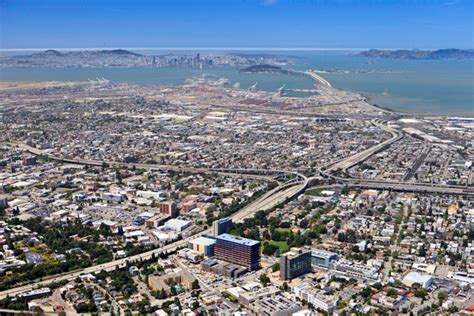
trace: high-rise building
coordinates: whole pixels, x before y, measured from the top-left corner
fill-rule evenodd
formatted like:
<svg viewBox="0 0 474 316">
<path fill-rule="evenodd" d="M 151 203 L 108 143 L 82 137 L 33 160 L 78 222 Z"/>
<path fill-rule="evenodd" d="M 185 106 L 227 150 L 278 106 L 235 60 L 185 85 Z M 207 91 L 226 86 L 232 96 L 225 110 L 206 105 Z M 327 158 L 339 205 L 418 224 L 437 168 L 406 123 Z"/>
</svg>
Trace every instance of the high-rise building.
<svg viewBox="0 0 474 316">
<path fill-rule="evenodd" d="M 213 235 L 216 236 L 226 233 L 233 227 L 233 223 L 231 218 L 227 217 L 224 217 L 213 222 Z"/>
<path fill-rule="evenodd" d="M 234 236 L 227 234 L 222 234 L 215 237 L 216 241 L 215 250 L 215 256 L 217 259 L 243 266 L 253 270 L 259 269 L 260 257 L 260 243 L 261 242 L 245 238 Z"/>
<path fill-rule="evenodd" d="M 323 250 L 315 249 L 313 249 L 311 255 L 311 261 L 314 266 L 322 267 L 325 268 L 329 268 L 330 265 L 337 260 L 337 254 Z"/>
<path fill-rule="evenodd" d="M 5 195 L 0 195 L 0 208 L 6 208 L 8 205 L 8 197 Z"/>
<path fill-rule="evenodd" d="M 177 216 L 177 204 L 172 201 L 168 201 L 160 203 L 160 213 L 165 214 L 174 218 Z"/>
<path fill-rule="evenodd" d="M 37 159 L 36 156 L 30 156 L 23 159 L 23 165 L 26 166 L 31 166 L 36 164 L 37 163 Z"/>
<path fill-rule="evenodd" d="M 311 251 L 307 250 L 298 249 L 294 248 L 294 249 L 281 255 L 280 260 L 280 278 L 283 280 L 290 280 L 301 275 L 311 272 Z"/>
</svg>

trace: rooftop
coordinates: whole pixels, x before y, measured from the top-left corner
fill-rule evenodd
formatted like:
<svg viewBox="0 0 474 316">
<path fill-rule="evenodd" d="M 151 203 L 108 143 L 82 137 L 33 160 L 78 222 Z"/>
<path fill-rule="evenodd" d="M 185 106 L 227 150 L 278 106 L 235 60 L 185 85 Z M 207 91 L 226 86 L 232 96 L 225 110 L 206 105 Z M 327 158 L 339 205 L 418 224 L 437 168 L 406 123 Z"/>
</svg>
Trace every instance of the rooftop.
<svg viewBox="0 0 474 316">
<path fill-rule="evenodd" d="M 404 280 L 408 280 L 421 283 L 424 283 L 428 281 L 433 278 L 429 275 L 423 274 L 417 272 L 411 271 L 405 275 Z"/>
<path fill-rule="evenodd" d="M 328 252 L 328 251 L 317 249 L 313 249 L 312 252 L 312 256 L 326 258 L 331 258 L 333 256 L 337 256 L 337 254 L 332 252 Z"/>
<path fill-rule="evenodd" d="M 215 244 L 215 240 L 214 239 L 201 236 L 191 241 L 193 243 L 195 243 L 203 245 L 211 245 Z"/>
<path fill-rule="evenodd" d="M 261 242 L 253 240 L 241 237 L 235 236 L 228 234 L 222 234 L 216 237 L 217 240 L 221 240 L 228 241 L 244 245 L 248 246 L 252 246 L 257 245 Z"/>
<path fill-rule="evenodd" d="M 224 217 L 217 220 L 218 223 L 222 223 L 232 220 L 228 217 Z"/>
</svg>

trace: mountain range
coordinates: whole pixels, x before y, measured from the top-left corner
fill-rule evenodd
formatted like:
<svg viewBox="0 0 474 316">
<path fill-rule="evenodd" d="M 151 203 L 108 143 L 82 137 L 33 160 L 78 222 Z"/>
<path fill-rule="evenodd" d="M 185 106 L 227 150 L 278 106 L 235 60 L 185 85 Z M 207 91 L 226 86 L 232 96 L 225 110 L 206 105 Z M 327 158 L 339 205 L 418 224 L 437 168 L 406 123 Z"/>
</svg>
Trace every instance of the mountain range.
<svg viewBox="0 0 474 316">
<path fill-rule="evenodd" d="M 105 57 L 110 57 L 114 56 L 121 57 L 133 56 L 138 57 L 143 55 L 126 50 L 120 49 L 116 49 L 114 50 L 107 50 L 91 51 L 93 50 L 87 51 L 88 50 L 82 51 L 78 51 L 68 52 L 62 53 L 56 50 L 48 50 L 41 52 L 32 54 L 26 56 L 31 57 L 47 57 L 49 56 L 54 57 L 80 57 L 84 55 L 90 56 Z"/>
<path fill-rule="evenodd" d="M 428 50 L 420 50 L 416 49 L 408 50 L 384 50 L 370 49 L 372 50 L 363 51 L 358 54 L 365 57 L 376 58 L 382 58 L 405 59 L 470 59 L 474 59 L 474 50 L 470 49 L 450 49 Z"/>
</svg>

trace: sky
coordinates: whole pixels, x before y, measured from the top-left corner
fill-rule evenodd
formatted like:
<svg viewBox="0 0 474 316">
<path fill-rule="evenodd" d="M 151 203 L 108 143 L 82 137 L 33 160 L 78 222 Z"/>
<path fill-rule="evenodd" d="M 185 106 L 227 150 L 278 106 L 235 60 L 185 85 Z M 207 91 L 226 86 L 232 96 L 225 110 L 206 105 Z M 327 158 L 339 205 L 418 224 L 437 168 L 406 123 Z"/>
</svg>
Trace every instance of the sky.
<svg viewBox="0 0 474 316">
<path fill-rule="evenodd" d="M 149 48 L 331 48 L 339 49 L 358 48 L 414 48 L 425 49 L 448 48 L 474 48 L 474 1 L 470 0 L 269 0 L 66 0 L 0 0 L 0 49 L 53 48 L 128 48 L 138 47 Z"/>
</svg>

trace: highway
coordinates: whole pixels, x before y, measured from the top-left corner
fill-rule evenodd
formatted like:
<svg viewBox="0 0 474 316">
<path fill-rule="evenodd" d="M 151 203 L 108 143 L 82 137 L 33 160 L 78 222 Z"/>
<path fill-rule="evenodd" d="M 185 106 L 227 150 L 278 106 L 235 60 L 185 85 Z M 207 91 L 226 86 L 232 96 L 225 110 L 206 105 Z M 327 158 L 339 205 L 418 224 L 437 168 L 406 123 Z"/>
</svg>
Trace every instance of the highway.
<svg viewBox="0 0 474 316">
<path fill-rule="evenodd" d="M 313 70 L 309 70 L 304 73 L 306 74 L 316 81 L 328 87 L 332 87 L 330 83 L 325 79 L 323 78 L 319 75 Z"/>
<path fill-rule="evenodd" d="M 332 171 L 341 170 L 344 172 L 348 169 L 357 164 L 364 161 L 374 154 L 382 150 L 387 146 L 389 146 L 403 137 L 403 134 L 399 133 L 394 129 L 386 125 L 382 122 L 378 120 L 373 120 L 372 124 L 384 130 L 392 135 L 392 137 L 385 141 L 356 154 L 327 166 L 323 173 L 329 173 Z"/>
<path fill-rule="evenodd" d="M 338 178 L 343 182 L 350 186 L 366 188 L 372 189 L 387 190 L 405 192 L 430 193 L 431 194 L 442 194 L 459 195 L 469 197 L 474 197 L 474 188 L 472 187 L 451 186 L 426 183 L 405 183 L 386 181 L 370 180 L 364 179 L 342 178 Z"/>
<path fill-rule="evenodd" d="M 403 178 L 404 181 L 407 181 L 414 177 L 418 169 L 425 161 L 425 160 L 431 151 L 431 146 L 429 145 L 425 145 L 422 151 L 418 156 L 415 161 L 411 167 L 406 173 Z"/>
<path fill-rule="evenodd" d="M 339 170 L 344 172 L 351 167 L 366 160 L 371 156 L 383 150 L 392 144 L 398 141 L 403 137 L 402 133 L 386 125 L 381 120 L 373 120 L 372 123 L 390 133 L 392 137 L 385 141 L 356 154 L 330 164 L 320 169 L 320 175 L 326 178 L 330 178 L 340 183 L 344 183 L 350 186 L 384 190 L 388 190 L 406 192 L 412 192 L 436 194 L 448 194 L 465 196 L 470 197 L 474 197 L 474 187 L 457 186 L 431 183 L 422 183 L 404 182 L 385 180 L 365 179 L 345 177 L 335 176 L 330 172 Z M 309 181 L 316 179 L 316 177 L 311 177 Z"/>
<path fill-rule="evenodd" d="M 0 292 L 0 299 L 5 298 L 7 295 L 12 296 L 29 291 L 38 287 L 45 286 L 53 282 L 57 282 L 67 280 L 72 280 L 83 274 L 94 273 L 103 270 L 112 271 L 117 267 L 125 267 L 128 261 L 133 261 L 150 259 L 154 255 L 158 255 L 162 253 L 173 251 L 181 247 L 184 247 L 193 239 L 204 234 L 211 234 L 212 230 L 208 229 L 191 236 L 156 249 L 136 255 L 116 260 L 103 264 L 93 266 L 68 273 L 59 275 L 51 276 L 42 280 L 37 280 L 30 284 L 14 288 Z M 303 177 L 304 180 L 284 186 L 279 186 L 267 192 L 250 204 L 230 216 L 236 223 L 252 216 L 259 210 L 268 210 L 303 192 L 306 188 L 308 184 L 308 179 Z"/>
<path fill-rule="evenodd" d="M 303 181 L 304 177 L 300 174 L 296 172 L 273 169 L 242 169 L 236 168 L 232 169 L 226 168 L 211 168 L 169 165 L 155 164 L 127 163 L 111 161 L 107 161 L 76 159 L 70 159 L 53 155 L 42 150 L 19 142 L 5 142 L 2 144 L 9 146 L 19 148 L 37 156 L 42 156 L 52 160 L 64 163 L 76 164 L 100 167 L 106 165 L 110 167 L 131 168 L 162 171 L 166 170 L 170 171 L 196 173 L 200 174 L 207 173 L 229 175 L 236 175 L 253 178 L 272 180 L 272 177 L 280 177 L 284 176 L 288 178 L 294 178 Z"/>
<path fill-rule="evenodd" d="M 280 175 L 285 173 L 293 179 L 267 192 L 250 204 L 230 216 L 234 221 L 238 222 L 250 217 L 260 210 L 268 210 L 302 193 L 311 181 L 317 179 L 317 176 L 309 178 L 297 173 L 278 170 L 240 169 L 217 169 L 141 164 L 132 164 L 112 162 L 105 162 L 110 166 L 131 167 L 161 170 L 171 170 L 201 173 L 210 173 L 240 174 L 244 173 L 256 175 Z M 345 170 L 365 160 L 403 137 L 404 136 L 392 128 L 387 126 L 380 121 L 374 120 L 373 124 L 392 134 L 390 139 L 361 152 L 331 164 L 320 170 L 320 174 L 337 182 L 360 187 L 388 190 L 396 190 L 400 191 L 432 193 L 474 195 L 473 188 L 458 187 L 432 184 L 406 183 L 378 180 L 372 180 L 349 178 L 343 178 L 332 175 L 329 171 L 338 170 Z M 116 268 L 125 266 L 128 261 L 145 260 L 165 252 L 170 252 L 187 245 L 189 241 L 203 234 L 210 234 L 212 229 L 208 229 L 194 235 L 159 248 L 140 254 L 60 275 L 52 276 L 30 284 L 0 292 L 0 299 L 8 295 L 13 296 L 50 283 L 66 280 L 72 280 L 83 274 L 98 272 L 102 270 L 112 271 Z M 89 165 L 102 166 L 104 162 L 98 161 L 64 159 L 46 154 L 47 158 L 63 162 Z M 38 155 L 45 155 L 44 151 L 19 143 L 8 143 Z"/>
</svg>

